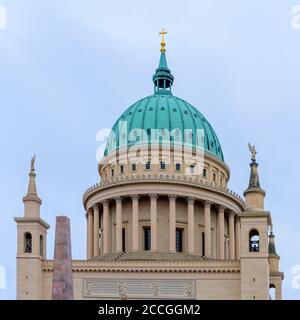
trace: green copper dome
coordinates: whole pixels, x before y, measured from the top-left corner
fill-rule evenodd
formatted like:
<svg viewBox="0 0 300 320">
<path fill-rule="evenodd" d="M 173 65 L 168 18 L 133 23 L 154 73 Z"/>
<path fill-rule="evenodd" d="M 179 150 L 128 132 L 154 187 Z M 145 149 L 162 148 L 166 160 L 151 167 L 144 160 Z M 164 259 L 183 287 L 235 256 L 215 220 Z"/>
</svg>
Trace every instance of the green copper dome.
<svg viewBox="0 0 300 320">
<path fill-rule="evenodd" d="M 171 144 L 174 143 L 174 138 L 176 144 L 176 133 L 181 131 L 180 138 L 182 143 L 186 143 L 186 136 L 184 132 L 189 132 L 190 136 L 190 142 L 194 148 L 199 145 L 197 132 L 202 132 L 201 136 L 202 144 L 205 153 L 212 155 L 220 160 L 224 161 L 223 155 L 220 143 L 214 130 L 210 124 L 198 110 L 190 104 L 182 99 L 172 95 L 171 89 L 174 79 L 167 65 L 165 52 L 161 52 L 160 63 L 153 78 L 154 84 L 154 94 L 138 101 L 131 106 L 122 114 L 113 127 L 106 146 L 104 155 L 107 156 L 112 152 L 125 145 L 129 147 L 146 141 L 151 142 L 151 133 L 157 129 L 164 135 L 165 131 L 171 133 L 168 137 Z"/>
</svg>

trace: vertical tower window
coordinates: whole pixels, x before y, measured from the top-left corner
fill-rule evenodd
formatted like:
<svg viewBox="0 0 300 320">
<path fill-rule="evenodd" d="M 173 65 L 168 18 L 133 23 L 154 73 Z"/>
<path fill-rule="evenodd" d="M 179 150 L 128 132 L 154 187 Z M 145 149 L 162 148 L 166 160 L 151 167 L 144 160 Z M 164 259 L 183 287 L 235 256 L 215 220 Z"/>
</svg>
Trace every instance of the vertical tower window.
<svg viewBox="0 0 300 320">
<path fill-rule="evenodd" d="M 176 252 L 182 252 L 183 250 L 183 230 L 178 228 L 176 230 Z"/>
<path fill-rule="evenodd" d="M 255 229 L 254 229 L 250 231 L 249 236 L 249 252 L 259 252 L 259 232 Z"/>
<path fill-rule="evenodd" d="M 181 169 L 181 164 L 180 163 L 176 163 L 176 171 L 180 171 Z"/>
<path fill-rule="evenodd" d="M 166 168 L 166 163 L 162 161 L 161 161 L 160 165 L 160 169 L 163 170 L 167 169 Z"/>
<path fill-rule="evenodd" d="M 121 165 L 120 168 L 120 173 L 123 174 L 124 174 L 124 165 Z"/>
<path fill-rule="evenodd" d="M 203 169 L 203 177 L 207 177 L 207 169 Z"/>
<path fill-rule="evenodd" d="M 114 177 L 114 169 L 111 169 L 111 176 Z"/>
<path fill-rule="evenodd" d="M 40 256 L 43 256 L 43 250 L 44 252 L 43 248 L 44 244 L 43 237 L 41 234 L 40 236 L 39 251 Z"/>
<path fill-rule="evenodd" d="M 144 250 L 147 251 L 151 249 L 151 228 L 149 227 L 144 227 Z"/>
<path fill-rule="evenodd" d="M 25 232 L 24 241 L 24 249 L 25 253 L 32 253 L 32 237 L 31 233 L 27 232 L 26 234 Z"/>
<path fill-rule="evenodd" d="M 132 166 L 132 171 L 136 171 L 137 167 L 136 163 L 133 163 Z"/>
<path fill-rule="evenodd" d="M 195 165 L 191 165 L 190 168 L 190 173 L 193 174 L 194 174 L 195 170 Z"/>
</svg>

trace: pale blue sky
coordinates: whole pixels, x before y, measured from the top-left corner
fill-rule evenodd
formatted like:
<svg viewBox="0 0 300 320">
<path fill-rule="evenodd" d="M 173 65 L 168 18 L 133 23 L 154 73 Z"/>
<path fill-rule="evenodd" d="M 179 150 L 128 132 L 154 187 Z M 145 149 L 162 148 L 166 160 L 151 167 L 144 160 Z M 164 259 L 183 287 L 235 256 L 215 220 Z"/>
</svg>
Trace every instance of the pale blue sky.
<svg viewBox="0 0 300 320">
<path fill-rule="evenodd" d="M 300 265 L 299 200 L 299 180 L 300 95 L 299 84 L 300 60 L 300 31 L 292 28 L 292 6 L 300 4 L 300 0 L 290 0 L 160 1 L 32 0 L 0 0 L 0 4 L 6 8 L 7 29 L 0 31 L 0 108 L 1 112 L 0 203 L 0 262 L 7 270 L 7 290 L 0 290 L 0 299 L 15 299 L 16 227 L 12 217 L 23 215 L 22 197 L 26 194 L 30 156 L 37 154 L 37 180 L 39 196 L 43 199 L 42 216 L 51 226 L 48 237 L 48 259 L 53 257 L 55 215 L 66 215 L 71 218 L 73 257 L 77 259 L 85 258 L 86 227 L 81 197 L 86 188 L 98 181 L 96 157 L 96 134 L 99 129 L 111 127 L 119 115 L 136 100 L 153 93 L 151 77 L 159 61 L 159 31 L 163 26 L 168 30 L 167 55 L 169 65 L 175 78 L 173 93 L 199 108 L 213 126 L 221 143 L 226 162 L 231 168 L 230 187 L 240 195 L 247 186 L 249 174 L 249 153 L 246 143 L 251 142 L 257 146 L 261 185 L 267 191 L 266 208 L 272 212 L 277 249 L 281 257 L 281 268 L 285 273 L 284 298 L 300 299 L 300 290 L 292 289 L 292 266 Z"/>
</svg>

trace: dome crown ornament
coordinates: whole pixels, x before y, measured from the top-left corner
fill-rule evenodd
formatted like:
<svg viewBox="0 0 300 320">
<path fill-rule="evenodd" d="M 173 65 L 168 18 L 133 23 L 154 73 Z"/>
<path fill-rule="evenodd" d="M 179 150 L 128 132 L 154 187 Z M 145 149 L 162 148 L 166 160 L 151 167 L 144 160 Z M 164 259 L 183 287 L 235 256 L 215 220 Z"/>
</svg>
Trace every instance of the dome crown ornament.
<svg viewBox="0 0 300 320">
<path fill-rule="evenodd" d="M 162 30 L 159 34 L 162 36 L 161 45 L 160 51 L 161 51 L 159 66 L 156 70 L 156 72 L 153 77 L 154 87 L 154 93 L 157 94 L 172 94 L 171 92 L 171 88 L 173 84 L 174 80 L 174 78 L 169 68 L 168 67 L 165 53 L 166 51 L 166 47 L 165 36 L 167 33 L 163 28 Z"/>
<path fill-rule="evenodd" d="M 165 40 L 165 36 L 167 33 L 168 32 L 163 29 L 165 28 L 162 28 L 162 30 L 159 34 L 162 36 L 161 47 L 160 51 L 164 53 L 165 51 L 166 53 L 166 49 L 165 47 L 166 45 Z"/>
</svg>

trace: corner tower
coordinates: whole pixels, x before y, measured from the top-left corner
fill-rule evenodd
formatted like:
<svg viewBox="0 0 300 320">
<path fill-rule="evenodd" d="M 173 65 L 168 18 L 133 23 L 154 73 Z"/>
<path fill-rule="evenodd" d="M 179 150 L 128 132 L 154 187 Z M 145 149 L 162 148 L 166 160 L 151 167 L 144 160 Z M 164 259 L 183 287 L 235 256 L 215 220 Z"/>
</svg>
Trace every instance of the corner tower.
<svg viewBox="0 0 300 320">
<path fill-rule="evenodd" d="M 23 199 L 24 207 L 24 217 L 18 217 L 14 219 L 17 224 L 17 300 L 26 300 L 43 299 L 42 261 L 46 258 L 46 238 L 49 225 L 40 218 L 40 207 L 42 202 L 37 193 L 35 178 L 36 178 L 35 169 L 35 155 L 31 161 L 31 167 L 29 175 L 29 182 L 27 194 Z"/>
<path fill-rule="evenodd" d="M 270 213 L 264 210 L 264 203 L 265 191 L 260 188 L 259 177 L 257 169 L 258 165 L 256 161 L 256 147 L 249 144 L 249 149 L 252 155 L 250 166 L 251 170 L 250 175 L 249 185 L 244 194 L 246 201 L 246 210 L 240 215 L 241 227 L 241 252 L 240 256 L 241 262 L 241 299 L 248 300 L 269 300 L 269 267 L 268 232 L 268 228 L 270 221 Z"/>
</svg>

